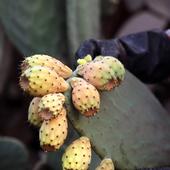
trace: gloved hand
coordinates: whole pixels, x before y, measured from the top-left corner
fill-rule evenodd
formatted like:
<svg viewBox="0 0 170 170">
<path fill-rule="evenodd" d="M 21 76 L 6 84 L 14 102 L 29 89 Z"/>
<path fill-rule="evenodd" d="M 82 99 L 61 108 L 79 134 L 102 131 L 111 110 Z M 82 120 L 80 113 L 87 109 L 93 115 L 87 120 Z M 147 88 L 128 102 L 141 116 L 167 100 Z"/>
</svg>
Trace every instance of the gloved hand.
<svg viewBox="0 0 170 170">
<path fill-rule="evenodd" d="M 145 83 L 153 83 L 158 82 L 167 78 L 170 74 L 170 39 L 168 33 L 161 31 L 155 30 L 148 31 L 137 33 L 125 36 L 120 38 L 108 40 L 100 40 L 90 39 L 83 42 L 80 46 L 76 53 L 76 59 L 81 58 L 88 54 L 92 55 L 93 58 L 98 55 L 108 56 L 113 56 L 119 59 L 123 63 L 126 68 Z"/>
</svg>

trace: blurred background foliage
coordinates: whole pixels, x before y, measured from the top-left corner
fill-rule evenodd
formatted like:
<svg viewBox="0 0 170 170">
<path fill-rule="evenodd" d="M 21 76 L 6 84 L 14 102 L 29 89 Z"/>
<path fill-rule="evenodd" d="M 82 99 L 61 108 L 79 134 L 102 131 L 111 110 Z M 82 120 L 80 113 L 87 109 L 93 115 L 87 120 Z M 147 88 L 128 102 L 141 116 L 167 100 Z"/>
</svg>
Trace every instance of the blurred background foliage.
<svg viewBox="0 0 170 170">
<path fill-rule="evenodd" d="M 24 57 L 38 53 L 42 53 L 51 55 L 61 60 L 68 65 L 73 67 L 74 58 L 74 54 L 82 41 L 90 38 L 107 39 L 122 36 L 131 33 L 156 28 L 165 29 L 169 27 L 170 15 L 169 11 L 170 5 L 170 0 L 165 0 L 163 1 L 157 0 L 86 0 L 82 1 L 78 0 L 6 0 L 0 0 L 0 85 L 0 135 L 14 137 L 21 141 L 25 145 L 21 152 L 25 152 L 25 158 L 20 162 L 26 165 L 26 159 L 30 160 L 29 168 L 25 166 L 25 169 L 43 169 L 54 169 L 54 164 L 48 165 L 44 165 L 48 157 L 41 152 L 38 139 L 38 131 L 32 127 L 31 128 L 27 122 L 27 110 L 31 98 L 22 92 L 18 85 L 18 78 L 20 74 L 19 66 Z M 168 80 L 155 85 L 149 85 L 150 88 L 166 108 L 170 111 L 169 93 L 167 93 L 170 86 Z M 11 145 L 20 148 L 20 144 L 16 146 L 14 141 Z M 4 156 L 4 152 L 0 152 L 0 158 Z M 4 142 L 4 138 L 1 138 L 0 145 Z M 37 163 L 38 159 L 41 162 Z"/>
</svg>

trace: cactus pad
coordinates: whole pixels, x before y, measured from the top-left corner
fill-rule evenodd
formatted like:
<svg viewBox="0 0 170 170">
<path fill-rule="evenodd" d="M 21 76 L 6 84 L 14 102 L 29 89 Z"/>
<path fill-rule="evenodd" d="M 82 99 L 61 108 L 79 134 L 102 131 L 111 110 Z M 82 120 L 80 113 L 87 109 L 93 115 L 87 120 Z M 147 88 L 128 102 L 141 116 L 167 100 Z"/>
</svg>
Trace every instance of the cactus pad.
<svg viewBox="0 0 170 170">
<path fill-rule="evenodd" d="M 127 71 L 127 75 L 124 82 L 120 86 L 120 87 L 108 92 L 106 91 L 100 93 L 101 97 L 101 106 L 100 110 L 96 116 L 89 118 L 84 117 L 75 110 L 73 104 L 69 101 L 71 101 L 71 91 L 66 93 L 67 98 L 66 102 L 67 104 L 68 116 L 71 121 L 80 134 L 85 135 L 89 137 L 94 150 L 99 154 L 101 158 L 109 157 L 113 160 L 115 167 L 121 170 L 133 170 L 137 168 L 147 168 L 164 167 L 170 164 L 169 154 L 170 152 L 170 135 L 169 131 L 170 127 L 170 115 L 164 110 L 160 104 L 147 88 L 147 87 L 143 84 Z"/>
</svg>

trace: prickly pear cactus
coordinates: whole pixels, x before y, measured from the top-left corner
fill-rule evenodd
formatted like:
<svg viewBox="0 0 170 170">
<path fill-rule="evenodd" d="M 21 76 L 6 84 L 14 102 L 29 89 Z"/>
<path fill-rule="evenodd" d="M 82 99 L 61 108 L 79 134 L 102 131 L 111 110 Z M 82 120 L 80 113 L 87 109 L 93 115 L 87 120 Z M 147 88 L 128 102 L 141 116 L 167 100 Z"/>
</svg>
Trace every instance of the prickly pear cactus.
<svg viewBox="0 0 170 170">
<path fill-rule="evenodd" d="M 95 151 L 101 158 L 108 157 L 112 159 L 114 163 L 116 168 L 122 170 L 133 170 L 137 168 L 147 168 L 162 167 L 170 165 L 169 153 L 170 151 L 170 135 L 169 131 L 170 127 L 170 115 L 164 110 L 160 104 L 147 88 L 147 87 L 140 82 L 132 75 L 127 71 L 126 77 L 123 83 L 117 88 L 111 91 L 107 92 L 100 92 L 101 98 L 101 103 L 100 110 L 96 116 L 88 118 L 83 116 L 75 110 L 71 101 L 71 89 L 65 93 L 67 100 L 66 104 L 67 106 L 68 116 L 70 120 L 78 132 L 82 135 L 84 135 L 90 138 L 93 147 Z"/>
<path fill-rule="evenodd" d="M 28 170 L 28 155 L 27 151 L 25 147 L 22 143 L 15 139 L 10 137 L 1 137 L 0 140 L 0 170 Z"/>
<path fill-rule="evenodd" d="M 92 147 L 96 154 L 101 159 L 108 158 L 112 161 L 116 169 L 121 170 L 132 170 L 144 168 L 155 168 L 164 167 L 170 165 L 169 155 L 170 151 L 170 135 L 169 131 L 170 127 L 170 115 L 162 108 L 160 104 L 147 88 L 146 86 L 139 81 L 127 71 L 127 73 L 123 82 L 124 76 L 123 67 L 117 67 L 117 62 L 113 62 L 114 67 L 108 66 L 112 58 L 104 58 L 100 56 L 95 59 L 94 62 L 89 58 L 90 62 L 87 61 L 85 57 L 80 63 L 76 71 L 72 74 L 72 78 L 67 80 L 67 89 L 63 90 L 66 100 L 64 106 L 66 108 L 64 116 L 57 114 L 46 121 L 42 116 L 43 122 L 40 128 L 40 145 L 47 151 L 53 151 L 69 143 L 64 142 L 67 137 L 67 127 L 69 131 L 73 130 L 67 126 L 67 117 L 69 118 L 71 123 L 80 136 L 86 136 L 82 139 L 88 139 L 89 146 L 84 145 L 85 141 L 78 140 L 73 146 L 66 150 L 66 151 L 62 158 L 63 162 L 63 169 L 73 169 L 80 170 L 83 165 L 85 170 L 88 170 L 89 164 L 94 165 L 100 159 L 93 159 L 90 163 L 91 157 L 91 151 L 88 149 Z M 102 87 L 110 87 L 108 88 L 97 88 L 101 90 L 111 90 L 109 91 L 100 91 L 100 93 L 93 93 L 94 89 L 87 87 L 87 83 L 82 83 L 86 80 L 74 81 L 81 78 L 73 78 L 77 74 L 83 77 L 85 73 L 97 82 L 105 77 L 109 82 L 103 84 Z M 41 75 L 42 80 L 46 79 L 46 74 L 41 74 L 43 69 L 54 71 L 47 67 L 41 66 L 42 68 L 35 72 L 34 68 L 39 66 L 32 66 L 25 71 L 31 70 L 30 74 L 33 74 L 34 81 L 31 83 L 36 85 Z M 79 71 L 92 63 L 99 62 L 102 58 L 101 66 L 98 70 L 102 70 L 102 77 L 97 70 L 91 74 L 88 70 L 81 75 Z M 46 94 L 49 95 L 49 87 L 56 81 L 56 87 L 61 86 L 58 76 L 57 80 L 53 78 L 45 84 L 41 84 L 46 87 L 45 94 L 43 94 L 41 88 L 37 84 L 34 88 L 34 91 L 39 91 L 42 96 Z M 47 105 L 50 109 L 63 108 L 63 102 L 57 104 L 54 99 L 48 98 Z M 33 95 L 31 87 L 28 91 L 24 89 L 25 82 L 23 78 L 24 72 L 21 76 L 20 81 L 21 88 Z M 80 114 L 88 111 L 95 108 L 95 114 L 91 117 L 85 117 L 90 114 Z M 117 81 L 121 80 L 122 84 L 118 83 L 115 87 L 112 79 Z M 46 104 L 43 101 L 42 105 L 38 104 L 38 108 L 44 108 Z M 114 73 L 109 79 L 106 78 L 109 73 Z M 96 77 L 95 73 L 99 75 L 100 79 L 96 81 Z M 90 66 L 89 70 L 93 70 L 95 68 Z M 81 107 L 85 107 L 85 110 L 82 111 Z M 96 101 L 99 105 L 93 105 Z M 109 72 L 104 72 L 109 68 Z M 27 80 L 31 80 L 29 75 Z M 93 166 L 92 170 L 98 166 L 94 166 Z M 116 68 L 119 70 L 112 71 Z M 74 96 L 79 94 L 79 97 Z M 76 161 L 70 161 L 74 159 Z"/>
</svg>

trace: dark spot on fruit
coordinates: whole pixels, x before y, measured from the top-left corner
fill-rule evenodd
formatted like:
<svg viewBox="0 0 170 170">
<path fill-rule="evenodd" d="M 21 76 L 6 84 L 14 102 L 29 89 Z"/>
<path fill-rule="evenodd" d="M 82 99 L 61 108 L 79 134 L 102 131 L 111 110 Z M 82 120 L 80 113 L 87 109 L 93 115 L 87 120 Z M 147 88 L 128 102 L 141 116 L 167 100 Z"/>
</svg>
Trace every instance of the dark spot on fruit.
<svg viewBox="0 0 170 170">
<path fill-rule="evenodd" d="M 44 120 L 48 120 L 52 118 L 53 116 L 53 115 L 49 109 L 47 108 L 43 109 L 39 112 L 40 117 L 44 119 Z M 48 125 L 48 122 L 46 122 L 46 125 Z"/>
<path fill-rule="evenodd" d="M 45 144 L 45 145 L 42 146 L 43 150 L 46 151 L 55 151 L 55 147 L 50 145 Z"/>
</svg>

